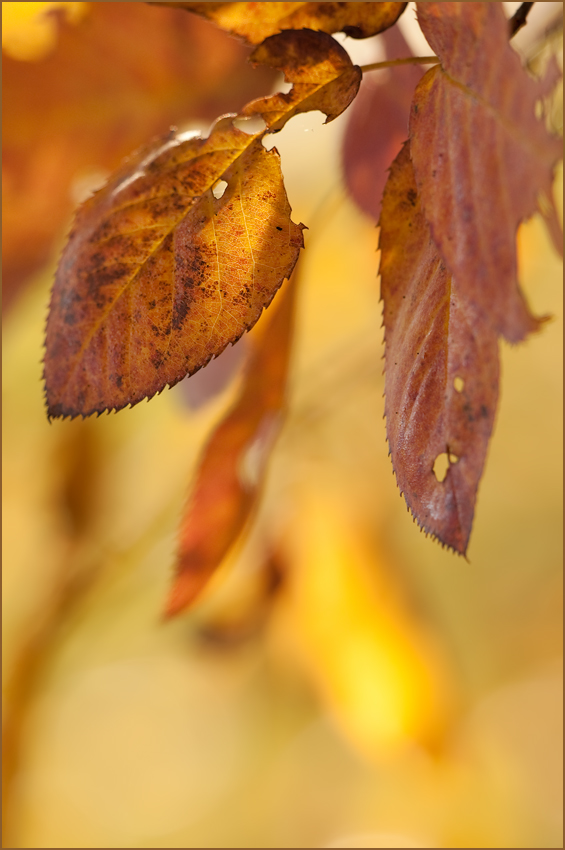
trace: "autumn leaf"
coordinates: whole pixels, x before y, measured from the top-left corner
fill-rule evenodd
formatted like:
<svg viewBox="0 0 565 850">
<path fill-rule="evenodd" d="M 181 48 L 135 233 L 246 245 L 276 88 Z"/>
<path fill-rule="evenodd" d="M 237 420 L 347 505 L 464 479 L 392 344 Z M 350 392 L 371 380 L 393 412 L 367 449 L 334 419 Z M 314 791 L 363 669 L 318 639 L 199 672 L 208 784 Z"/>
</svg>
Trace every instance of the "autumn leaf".
<svg viewBox="0 0 565 850">
<path fill-rule="evenodd" d="M 138 152 L 109 182 L 80 208 L 56 275 L 46 335 L 45 378 L 49 417 L 87 415 L 133 404 L 192 374 L 253 326 L 285 278 L 289 278 L 303 244 L 302 225 L 293 224 L 282 178 L 277 150 L 266 151 L 261 142 L 267 131 L 280 129 L 288 118 L 305 109 L 323 109 L 331 120 L 347 107 L 357 90 L 361 72 L 351 62 L 346 52 L 327 34 L 305 31 L 282 33 L 267 40 L 250 58 L 283 69 L 288 79 L 298 83 L 290 93 L 251 102 L 241 116 L 261 116 L 267 127 L 249 135 L 235 127 L 232 115 L 218 119 L 207 139 L 172 135 Z"/>
<path fill-rule="evenodd" d="M 358 3 L 317 3 L 313 2 L 299 3 L 276 2 L 262 3 L 180 3 L 173 2 L 157 4 L 182 8 L 207 18 L 225 30 L 242 37 L 251 44 L 260 44 L 265 38 L 287 29 L 299 30 L 305 28 L 331 33 L 342 31 L 352 38 L 367 38 L 385 30 L 397 21 L 407 4 L 400 2 Z"/>
<path fill-rule="evenodd" d="M 274 72 L 265 67 L 253 70 L 246 62 L 247 47 L 196 17 L 169 8 L 155 9 L 145 3 L 3 4 L 3 13 L 29 17 L 32 6 L 60 5 L 65 10 L 41 17 L 42 28 L 49 23 L 53 46 L 30 62 L 14 58 L 14 46 L 22 47 L 22 33 L 10 34 L 15 23 L 2 29 L 5 45 L 2 60 L 4 110 L 2 176 L 3 219 L 3 303 L 6 308 L 33 272 L 48 261 L 72 214 L 78 197 L 99 186 L 131 151 L 173 125 L 181 126 L 190 119 L 209 126 L 218 114 L 237 110 L 272 84 Z M 33 36 L 37 38 L 32 19 L 28 21 Z"/>
<path fill-rule="evenodd" d="M 453 678 L 447 661 L 430 628 L 414 614 L 396 569 L 357 513 L 352 512 L 351 501 L 316 482 L 301 488 L 277 552 L 285 579 L 277 613 L 288 618 L 287 628 L 298 659 L 306 667 L 339 727 L 365 757 L 381 759 L 413 742 L 430 747 L 438 746 L 453 720 Z"/>
<path fill-rule="evenodd" d="M 551 90 L 559 74 L 554 63 L 542 81 L 533 81 L 508 43 L 508 23 L 499 3 L 418 3 L 418 19 L 423 32 L 442 63 L 426 73 L 415 92 L 410 121 L 411 155 L 423 210 L 442 259 L 455 278 L 467 302 L 474 304 L 479 315 L 510 342 L 517 342 L 538 328 L 541 320 L 532 316 L 516 281 L 516 232 L 519 223 L 536 211 L 539 192 L 550 196 L 554 167 L 562 155 L 562 142 L 548 133 L 542 118 L 535 118 L 536 102 Z"/>
<path fill-rule="evenodd" d="M 330 36 L 320 32 L 303 30 L 299 32 L 285 33 L 268 38 L 256 48 L 250 58 L 252 62 L 271 66 L 285 73 L 285 81 L 294 83 L 289 93 L 280 93 L 253 101 L 242 110 L 241 115 L 249 118 L 259 116 L 264 120 L 271 131 L 279 131 L 293 115 L 318 109 L 326 114 L 326 123 L 338 117 L 357 95 L 361 79 L 361 72 L 358 66 L 353 65 L 346 51 Z"/>
<path fill-rule="evenodd" d="M 405 64 L 365 75 L 358 94 L 351 108 L 343 141 L 342 154 L 342 165 L 346 188 L 359 207 L 375 221 L 379 218 L 382 196 L 387 177 L 387 171 L 407 137 L 409 114 L 415 87 L 423 74 L 421 66 Z M 383 32 L 381 40 L 386 52 L 386 59 L 404 58 L 412 54 L 398 26 Z"/>
<path fill-rule="evenodd" d="M 384 194 L 380 221 L 381 279 L 385 333 L 385 412 L 389 445 L 398 485 L 419 526 L 462 555 L 466 552 L 472 525 L 476 495 L 494 419 L 498 393 L 498 347 L 496 333 L 449 272 L 439 254 L 424 216 L 417 191 L 408 141 L 393 164 Z M 438 480 L 437 460 L 442 454 L 449 465 L 444 480 Z"/>
<path fill-rule="evenodd" d="M 213 432 L 206 446 L 196 474 L 196 480 L 181 526 L 175 581 L 165 611 L 169 617 L 191 604 L 201 591 L 243 529 L 255 505 L 262 483 L 270 450 L 281 426 L 286 393 L 287 373 L 292 340 L 294 305 L 298 278 L 296 272 L 283 290 L 269 314 L 259 339 L 254 339 L 242 387 L 235 404 Z"/>
</svg>

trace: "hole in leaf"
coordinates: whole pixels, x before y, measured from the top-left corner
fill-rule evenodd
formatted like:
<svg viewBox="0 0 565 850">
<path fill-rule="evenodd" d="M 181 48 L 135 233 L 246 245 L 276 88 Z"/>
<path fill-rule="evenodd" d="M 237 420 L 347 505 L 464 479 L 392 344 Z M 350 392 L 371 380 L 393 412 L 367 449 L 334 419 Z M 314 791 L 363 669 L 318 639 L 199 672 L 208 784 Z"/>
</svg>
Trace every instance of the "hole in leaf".
<svg viewBox="0 0 565 850">
<path fill-rule="evenodd" d="M 453 383 L 455 390 L 460 394 L 463 390 L 465 385 L 464 381 L 461 377 L 457 376 L 456 376 Z"/>
<path fill-rule="evenodd" d="M 261 132 L 266 129 L 266 121 L 258 115 L 248 118 L 243 117 L 241 118 L 236 118 L 233 122 L 234 126 L 239 130 L 249 135 L 254 135 Z"/>
<path fill-rule="evenodd" d="M 222 197 L 227 187 L 227 182 L 223 180 L 219 180 L 212 188 L 212 192 L 215 198 L 218 199 Z"/>
<path fill-rule="evenodd" d="M 444 452 L 437 456 L 434 462 L 433 471 L 439 483 L 443 482 L 447 474 L 448 469 L 450 464 L 448 455 Z"/>
<path fill-rule="evenodd" d="M 283 93 L 287 93 L 291 91 L 293 86 L 293 83 L 286 81 L 282 72 L 275 81 L 271 90 L 271 94 Z"/>
<path fill-rule="evenodd" d="M 439 483 L 444 481 L 450 466 L 456 464 L 459 460 L 460 457 L 451 452 L 444 452 L 437 456 L 434 462 L 433 471 Z"/>
</svg>

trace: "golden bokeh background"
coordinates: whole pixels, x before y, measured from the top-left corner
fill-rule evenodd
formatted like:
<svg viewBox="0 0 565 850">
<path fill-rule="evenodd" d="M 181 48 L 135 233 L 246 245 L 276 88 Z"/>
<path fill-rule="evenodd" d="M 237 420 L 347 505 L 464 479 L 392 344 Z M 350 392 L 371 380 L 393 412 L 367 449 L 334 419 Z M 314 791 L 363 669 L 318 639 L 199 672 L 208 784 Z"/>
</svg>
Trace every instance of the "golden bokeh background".
<svg viewBox="0 0 565 850">
<path fill-rule="evenodd" d="M 126 133 L 115 129 L 113 157 L 178 119 L 183 81 L 187 92 L 186 125 L 208 128 L 228 76 L 231 91 L 243 53 L 226 60 L 229 38 L 202 21 L 185 35 L 209 44 L 209 72 L 218 74 L 201 99 L 184 64 L 162 73 L 156 96 L 143 100 L 145 80 L 152 72 L 152 36 L 165 56 L 184 49 L 157 20 L 183 13 L 136 4 L 3 3 L 3 59 L 10 64 L 10 109 L 4 112 L 5 148 L 27 150 L 25 162 L 5 156 L 5 212 L 20 251 L 34 239 L 33 212 L 39 202 L 17 189 L 52 167 L 46 191 L 66 194 L 52 202 L 62 218 L 45 262 L 18 278 L 4 319 L 3 396 L 4 575 L 3 674 L 4 847 L 562 847 L 562 264 L 538 215 L 518 232 L 520 280 L 534 312 L 555 318 L 519 348 L 502 345 L 502 388 L 495 430 L 480 491 L 467 564 L 421 534 L 398 495 L 388 455 L 383 417 L 382 334 L 377 274 L 377 231 L 346 196 L 340 180 L 339 145 L 348 114 L 324 128 L 320 114 L 297 116 L 276 139 L 295 221 L 307 223 L 288 414 L 270 463 L 267 485 L 249 533 L 235 548 L 194 610 L 167 624 L 160 619 L 174 563 L 176 529 L 200 449 L 237 391 L 240 366 L 225 387 L 195 408 L 187 382 L 125 412 L 84 421 L 46 423 L 41 382 L 43 332 L 53 272 L 76 198 L 111 168 L 105 146 L 63 168 L 61 155 L 88 119 L 78 95 L 66 111 L 49 69 L 55 61 L 93 91 L 86 107 L 111 96 L 86 61 L 107 62 L 104 52 L 60 54 L 72 38 L 88 39 L 95 27 L 116 43 L 127 15 L 142 15 L 147 39 L 129 47 L 127 73 L 145 119 Z M 45 104 L 65 117 L 59 135 L 51 124 L 50 156 L 33 146 L 33 115 L 18 113 L 18 67 L 27 81 L 35 68 Z M 124 93 L 124 66 L 115 65 L 116 88 Z M 259 93 L 247 77 L 241 103 Z M 561 210 L 562 170 L 554 187 Z M 175 89 L 165 110 L 161 93 Z M 216 53 L 224 64 L 214 72 Z"/>
</svg>

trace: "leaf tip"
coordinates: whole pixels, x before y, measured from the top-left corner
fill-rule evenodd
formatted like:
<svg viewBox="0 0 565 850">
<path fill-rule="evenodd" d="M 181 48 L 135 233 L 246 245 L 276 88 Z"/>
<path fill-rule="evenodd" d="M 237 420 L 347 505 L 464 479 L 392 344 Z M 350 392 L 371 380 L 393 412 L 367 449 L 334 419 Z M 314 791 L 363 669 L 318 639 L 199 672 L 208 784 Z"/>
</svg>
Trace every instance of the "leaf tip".
<svg viewBox="0 0 565 850">
<path fill-rule="evenodd" d="M 169 620 L 179 614 L 184 610 L 190 607 L 200 593 L 206 583 L 202 576 L 192 571 L 184 569 L 183 571 L 177 574 L 165 605 L 163 616 L 164 620 Z"/>
</svg>

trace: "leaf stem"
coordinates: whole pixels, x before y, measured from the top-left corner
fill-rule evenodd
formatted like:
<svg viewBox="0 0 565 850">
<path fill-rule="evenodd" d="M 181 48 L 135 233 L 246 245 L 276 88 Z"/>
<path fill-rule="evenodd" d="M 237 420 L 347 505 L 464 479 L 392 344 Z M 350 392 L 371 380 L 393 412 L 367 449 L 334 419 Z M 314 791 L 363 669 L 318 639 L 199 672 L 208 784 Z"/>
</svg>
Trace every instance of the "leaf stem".
<svg viewBox="0 0 565 850">
<path fill-rule="evenodd" d="M 399 65 L 410 64 L 438 64 L 441 60 L 436 56 L 428 56 L 416 57 L 412 56 L 365 65 L 360 67 L 363 74 L 369 71 L 378 70 Z M 534 4 L 533 2 L 526 2 L 522 4 L 509 21 L 509 33 L 511 38 L 525 25 L 528 14 Z"/>
<path fill-rule="evenodd" d="M 422 57 L 408 57 L 380 62 L 367 65 L 361 66 L 361 70 L 363 73 L 370 71 L 386 68 L 398 65 L 411 64 L 436 64 L 440 62 L 440 59 L 436 56 L 424 56 Z"/>
<path fill-rule="evenodd" d="M 526 23 L 527 16 L 534 4 L 533 2 L 523 2 L 508 22 L 509 28 L 509 37 L 512 38 Z"/>
</svg>

